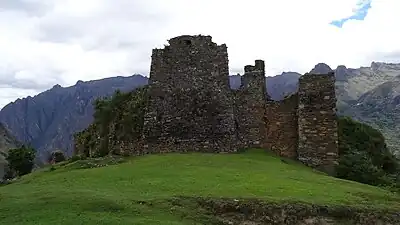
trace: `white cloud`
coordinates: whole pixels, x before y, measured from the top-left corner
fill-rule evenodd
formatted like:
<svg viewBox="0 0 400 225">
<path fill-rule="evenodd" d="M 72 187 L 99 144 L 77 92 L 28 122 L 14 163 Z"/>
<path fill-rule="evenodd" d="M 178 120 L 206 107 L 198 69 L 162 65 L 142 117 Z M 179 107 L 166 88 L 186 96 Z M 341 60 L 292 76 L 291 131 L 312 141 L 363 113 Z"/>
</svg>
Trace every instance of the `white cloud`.
<svg viewBox="0 0 400 225">
<path fill-rule="evenodd" d="M 286 71 L 297 71 L 303 73 L 310 70 L 317 62 L 327 62 L 332 68 L 342 63 L 349 67 L 357 67 L 367 65 L 372 61 L 388 60 L 393 61 L 400 60 L 399 31 L 396 26 L 400 19 L 400 2 L 395 0 L 372 0 L 371 8 L 364 21 L 349 20 L 341 29 L 330 25 L 331 21 L 351 16 L 364 3 L 358 0 L 248 0 L 244 1 L 216 0 L 117 0 L 13 0 L 12 4 L 6 0 L 0 0 L 0 80 L 4 85 L 0 87 L 0 107 L 9 101 L 45 90 L 57 83 L 64 85 L 72 85 L 78 80 L 89 80 L 112 76 L 139 73 L 147 75 L 149 71 L 151 48 L 162 47 L 168 39 L 181 34 L 203 34 L 212 35 L 215 42 L 228 44 L 231 73 L 241 72 L 244 65 L 253 63 L 254 59 L 265 59 L 268 77 Z M 7 89 L 1 87 L 8 84 Z"/>
</svg>

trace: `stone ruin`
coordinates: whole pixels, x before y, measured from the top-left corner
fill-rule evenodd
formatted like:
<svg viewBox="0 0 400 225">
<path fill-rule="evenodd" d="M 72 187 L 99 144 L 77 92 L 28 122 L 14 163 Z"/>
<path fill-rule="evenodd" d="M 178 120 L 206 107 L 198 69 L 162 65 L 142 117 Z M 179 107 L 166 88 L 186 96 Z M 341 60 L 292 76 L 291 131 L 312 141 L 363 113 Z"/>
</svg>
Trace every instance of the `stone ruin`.
<svg viewBox="0 0 400 225">
<path fill-rule="evenodd" d="M 271 150 L 280 156 L 298 160 L 311 167 L 333 174 L 338 157 L 338 133 L 336 114 L 335 78 L 333 73 L 323 75 L 307 74 L 300 77 L 298 93 L 288 96 L 283 101 L 274 101 L 267 95 L 264 60 L 255 60 L 255 64 L 245 66 L 240 88 L 236 90 L 230 89 L 227 46 L 215 44 L 210 36 L 190 36 L 186 35 L 172 38 L 164 49 L 153 49 L 149 82 L 146 91 L 146 107 L 142 109 L 143 123 L 139 123 L 137 135 L 128 134 L 129 138 L 118 139 L 117 125 L 118 121 L 111 122 L 108 126 L 109 134 L 102 134 L 94 123 L 80 134 L 75 144 L 75 152 L 89 156 L 99 149 L 105 149 L 111 153 L 136 155 L 169 152 L 216 152 L 223 153 L 236 152 L 248 148 L 261 148 Z"/>
<path fill-rule="evenodd" d="M 336 111 L 335 78 L 333 73 L 325 74 L 306 74 L 300 77 L 298 93 L 287 97 L 281 101 L 273 101 L 268 96 L 265 83 L 265 65 L 263 60 L 255 60 L 255 65 L 248 65 L 244 67 L 244 74 L 241 78 L 241 87 L 237 90 L 231 90 L 229 83 L 228 53 L 226 44 L 218 45 L 213 42 L 211 36 L 194 36 L 184 35 L 170 39 L 169 44 L 163 49 L 153 49 L 152 56 L 149 87 L 149 104 L 144 118 L 143 143 L 146 152 L 185 152 L 189 151 L 202 152 L 236 152 L 242 149 L 251 147 L 270 149 L 278 155 L 298 160 L 309 166 L 332 174 L 338 157 L 338 134 Z"/>
<path fill-rule="evenodd" d="M 148 110 L 145 116 L 144 137 L 145 147 L 152 151 L 162 152 L 175 151 L 182 152 L 191 151 L 214 152 L 235 152 L 239 150 L 237 128 L 234 111 L 234 100 L 229 85 L 229 78 L 228 57 L 226 45 L 218 45 L 212 42 L 211 37 L 207 36 L 181 36 L 169 40 L 170 45 L 162 49 L 153 49 L 149 85 L 149 103 Z"/>
</svg>

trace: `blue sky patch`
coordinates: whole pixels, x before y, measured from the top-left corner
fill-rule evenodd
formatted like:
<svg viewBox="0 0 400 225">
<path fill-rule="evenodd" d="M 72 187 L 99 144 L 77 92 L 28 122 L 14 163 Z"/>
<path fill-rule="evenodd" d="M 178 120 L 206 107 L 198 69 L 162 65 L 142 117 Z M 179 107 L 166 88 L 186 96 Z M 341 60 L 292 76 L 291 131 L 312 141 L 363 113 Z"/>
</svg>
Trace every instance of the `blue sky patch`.
<svg viewBox="0 0 400 225">
<path fill-rule="evenodd" d="M 367 15 L 369 10 L 371 7 L 371 0 L 370 0 L 366 2 L 362 2 L 357 5 L 357 9 L 355 10 L 353 15 L 349 17 L 337 20 L 332 21 L 330 24 L 336 26 L 340 28 L 342 27 L 344 23 L 350 20 L 364 20 L 364 19 Z"/>
</svg>

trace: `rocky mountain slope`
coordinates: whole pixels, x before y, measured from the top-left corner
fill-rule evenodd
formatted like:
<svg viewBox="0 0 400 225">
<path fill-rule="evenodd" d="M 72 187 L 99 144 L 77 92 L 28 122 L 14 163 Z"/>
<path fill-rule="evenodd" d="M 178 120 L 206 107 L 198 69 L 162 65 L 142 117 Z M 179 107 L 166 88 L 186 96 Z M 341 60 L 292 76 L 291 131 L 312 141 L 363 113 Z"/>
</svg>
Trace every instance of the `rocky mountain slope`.
<svg viewBox="0 0 400 225">
<path fill-rule="evenodd" d="M 353 69 L 340 66 L 335 69 L 336 83 L 336 92 L 338 100 L 338 113 L 341 115 L 346 115 L 370 125 L 380 130 L 384 135 L 387 140 L 388 147 L 396 152 L 400 152 L 400 134 L 399 136 L 400 127 L 400 64 L 395 64 L 372 62 L 370 67 L 362 67 L 358 69 Z M 325 72 L 330 69 L 326 64 L 319 64 L 310 72 Z"/>
<path fill-rule="evenodd" d="M 400 75 L 389 81 L 379 85 L 373 89 L 365 93 L 349 106 L 345 109 L 343 109 L 343 114 L 350 116 L 360 121 L 364 121 L 365 123 L 370 124 L 382 132 L 387 140 L 388 147 L 399 153 L 400 151 Z"/>
<path fill-rule="evenodd" d="M 86 82 L 78 81 L 76 85 L 64 88 L 58 85 L 36 96 L 20 99 L 4 107 L 0 112 L 0 120 L 12 133 L 18 140 L 24 143 L 30 143 L 32 146 L 40 151 L 39 157 L 44 158 L 47 152 L 57 149 L 61 149 L 70 155 L 72 151 L 72 139 L 74 133 L 87 127 L 92 121 L 93 108 L 92 103 L 95 99 L 101 96 L 110 96 L 115 90 L 128 91 L 140 86 L 147 84 L 147 79 L 139 75 L 135 75 L 128 77 L 116 77 Z"/>
<path fill-rule="evenodd" d="M 5 158 L 8 151 L 8 150 L 16 147 L 20 144 L 11 134 L 5 127 L 4 125 L 0 123 L 0 181 L 4 175 L 4 166 L 6 165 L 6 161 Z"/>
<path fill-rule="evenodd" d="M 352 100 L 357 100 L 364 94 L 369 91 L 386 82 L 396 79 L 396 77 L 400 75 L 400 64 L 394 64 L 384 63 L 372 62 L 370 67 L 362 67 L 358 69 L 349 69 L 343 66 L 338 67 L 336 70 L 338 81 L 345 83 L 344 87 L 346 95 L 341 96 L 342 99 L 347 101 Z"/>
<path fill-rule="evenodd" d="M 125 92 L 144 85 L 148 83 L 148 79 L 140 74 L 128 77 L 116 77 L 86 82 L 78 81 L 76 85 L 64 88 L 58 85 L 36 96 L 19 99 L 3 108 L 0 112 L 0 119 L 18 140 L 26 143 L 30 143 L 43 154 L 47 151 L 58 149 L 65 151 L 69 156 L 72 152 L 72 139 L 74 133 L 87 127 L 92 121 L 93 108 L 92 103 L 96 98 L 103 96 L 110 96 L 117 88 Z M 348 115 L 358 120 L 366 123 L 382 131 L 388 140 L 388 144 L 393 148 L 400 150 L 397 140 L 399 139 L 397 134 L 400 129 L 399 98 L 398 90 L 399 88 L 400 64 L 393 64 L 373 62 L 370 67 L 363 67 L 356 69 L 340 66 L 335 69 L 338 104 L 338 114 L 343 115 Z M 297 91 L 298 79 L 302 74 L 294 72 L 285 72 L 280 75 L 266 78 L 266 85 L 269 96 L 275 100 L 281 100 L 284 96 Z M 321 63 L 316 65 L 312 72 L 324 73 L 331 69 L 325 64 Z M 240 76 L 230 76 L 231 89 L 237 89 L 240 85 Z"/>
</svg>

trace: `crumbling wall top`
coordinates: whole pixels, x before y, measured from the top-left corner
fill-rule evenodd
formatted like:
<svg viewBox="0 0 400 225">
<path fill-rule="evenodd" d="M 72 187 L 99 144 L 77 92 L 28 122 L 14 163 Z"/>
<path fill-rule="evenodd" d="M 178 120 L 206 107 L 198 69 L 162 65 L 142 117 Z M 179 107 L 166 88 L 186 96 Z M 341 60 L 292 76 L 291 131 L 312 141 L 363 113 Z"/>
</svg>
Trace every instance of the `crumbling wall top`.
<svg viewBox="0 0 400 225">
<path fill-rule="evenodd" d="M 255 60 L 255 64 L 254 66 L 252 65 L 246 65 L 244 68 L 245 73 L 258 72 L 263 72 L 265 69 L 265 62 L 262 60 Z"/>
<path fill-rule="evenodd" d="M 169 46 L 165 46 L 168 48 L 178 48 L 197 47 L 214 47 L 218 46 L 217 44 L 212 41 L 212 36 L 206 35 L 182 35 L 170 39 L 168 40 Z M 227 47 L 225 46 L 227 45 L 223 44 L 219 46 Z"/>
<path fill-rule="evenodd" d="M 299 78 L 299 93 L 302 94 L 305 92 L 310 93 L 315 93 L 319 92 L 323 89 L 329 90 L 332 89 L 334 90 L 335 82 L 335 76 L 334 72 L 330 72 L 326 74 L 317 74 L 307 73 Z"/>
<path fill-rule="evenodd" d="M 331 79 L 333 79 L 335 78 L 335 74 L 334 72 L 330 72 L 326 74 L 317 74 L 307 73 L 302 76 L 300 76 L 299 81 L 299 82 L 303 81 L 312 82 L 317 82 L 321 80 L 326 80 L 327 77 Z"/>
<path fill-rule="evenodd" d="M 163 86 L 180 87 L 198 87 L 206 85 L 210 88 L 217 86 L 225 88 L 229 86 L 229 69 L 227 48 L 225 44 L 218 45 L 212 41 L 212 37 L 207 35 L 182 35 L 168 39 L 169 45 L 165 45 L 163 49 L 153 49 L 150 76 L 151 83 L 158 83 Z"/>
</svg>

